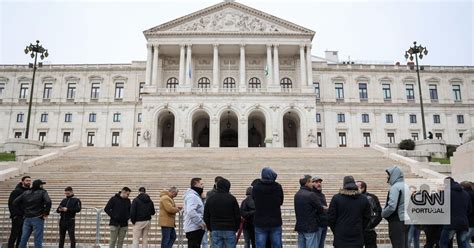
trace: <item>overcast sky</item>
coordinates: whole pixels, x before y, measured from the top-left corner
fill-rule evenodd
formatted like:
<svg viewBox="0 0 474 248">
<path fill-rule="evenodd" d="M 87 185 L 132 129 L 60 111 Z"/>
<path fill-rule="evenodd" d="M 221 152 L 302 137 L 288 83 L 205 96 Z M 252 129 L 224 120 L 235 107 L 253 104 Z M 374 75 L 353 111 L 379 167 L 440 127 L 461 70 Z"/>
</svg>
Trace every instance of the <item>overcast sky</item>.
<svg viewBox="0 0 474 248">
<path fill-rule="evenodd" d="M 428 48 L 429 54 L 421 63 L 436 65 L 474 65 L 474 12 L 472 0 L 447 0 L 443 1 L 411 0 L 392 1 L 376 0 L 363 1 L 319 0 L 237 0 L 242 3 L 316 31 L 316 35 L 313 41 L 313 55 L 323 56 L 325 50 L 336 50 L 340 52 L 340 59 L 345 60 L 350 56 L 351 60 L 401 62 L 405 64 L 404 53 L 415 40 Z M 38 39 L 49 49 L 51 55 L 47 60 L 54 64 L 99 63 L 129 63 L 133 60 L 146 60 L 146 42 L 142 32 L 147 29 L 220 2 L 220 0 L 150 0 L 126 1 L 122 0 L 84 1 L 43 1 L 39 0 L 21 1 L 12 1 L 0 0 L 0 64 L 24 64 L 32 60 L 22 52 L 25 46 Z"/>
</svg>

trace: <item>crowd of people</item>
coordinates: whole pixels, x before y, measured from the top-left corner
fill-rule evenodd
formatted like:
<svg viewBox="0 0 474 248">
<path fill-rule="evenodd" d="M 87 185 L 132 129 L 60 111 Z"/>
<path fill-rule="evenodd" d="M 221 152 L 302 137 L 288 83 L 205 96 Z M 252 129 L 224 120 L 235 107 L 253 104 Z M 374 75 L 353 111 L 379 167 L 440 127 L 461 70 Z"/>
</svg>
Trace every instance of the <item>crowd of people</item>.
<svg viewBox="0 0 474 248">
<path fill-rule="evenodd" d="M 300 188 L 294 196 L 294 207 L 296 218 L 297 248 L 324 248 L 328 228 L 332 231 L 334 238 L 333 244 L 335 248 L 368 248 L 377 247 L 377 237 L 376 228 L 384 218 L 388 221 L 389 236 L 392 247 L 399 248 L 420 247 L 419 239 L 421 230 L 425 231 L 426 238 L 425 248 L 439 247 L 443 248 L 452 247 L 453 237 L 456 236 L 458 248 L 470 247 L 474 236 L 474 184 L 470 182 L 459 183 L 450 178 L 451 200 L 450 225 L 406 225 L 404 201 L 405 188 L 403 171 L 395 165 L 387 170 L 387 183 L 391 185 L 383 208 L 377 196 L 368 192 L 368 184 L 363 181 L 357 181 L 351 176 L 345 176 L 339 193 L 335 194 L 328 205 L 322 188 L 323 181 L 322 177 L 306 175 L 299 179 Z M 282 187 L 277 181 L 277 172 L 266 166 L 261 172 L 261 177 L 254 180 L 246 190 L 246 198 L 239 204 L 236 198 L 230 193 L 231 183 L 228 179 L 219 176 L 215 178 L 213 188 L 204 194 L 204 181 L 200 178 L 192 178 L 189 187 L 184 194 L 184 206 L 177 206 L 174 199 L 178 196 L 178 188 L 172 187 L 160 193 L 158 224 L 161 228 L 161 248 L 171 248 L 176 240 L 176 214 L 183 211 L 183 227 L 189 248 L 229 248 L 236 247 L 239 238 L 243 235 L 245 247 L 270 248 L 282 248 L 282 227 L 283 223 L 281 207 L 284 201 L 284 192 Z M 51 210 L 52 204 L 47 192 L 43 187 L 47 183 L 39 179 L 33 180 L 28 176 L 24 176 L 11 194 L 8 203 L 12 225 L 8 248 L 18 247 L 25 248 L 30 237 L 33 233 L 35 248 L 42 247 L 44 223 Z M 138 194 L 131 202 L 130 198 L 131 188 L 125 187 L 108 200 L 104 210 L 109 217 L 110 234 L 109 248 L 122 247 L 130 222 L 133 226 L 133 246 L 138 248 L 141 240 L 143 248 L 148 246 L 148 237 L 152 217 L 155 213 L 155 205 L 143 186 L 138 189 Z M 75 197 L 71 187 L 66 187 L 64 191 L 65 197 L 55 211 L 60 214 L 59 229 L 59 247 L 63 248 L 67 231 L 71 247 L 75 247 L 75 215 L 81 211 L 81 201 Z"/>
</svg>

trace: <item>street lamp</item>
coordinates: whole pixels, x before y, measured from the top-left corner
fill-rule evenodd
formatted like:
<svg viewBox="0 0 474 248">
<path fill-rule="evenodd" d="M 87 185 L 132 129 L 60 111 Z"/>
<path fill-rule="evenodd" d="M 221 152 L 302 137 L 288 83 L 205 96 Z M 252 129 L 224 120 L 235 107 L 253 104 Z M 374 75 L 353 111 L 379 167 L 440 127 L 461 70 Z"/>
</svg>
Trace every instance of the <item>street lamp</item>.
<svg viewBox="0 0 474 248">
<path fill-rule="evenodd" d="M 409 50 L 405 52 L 405 58 L 408 60 L 413 61 L 415 57 L 415 59 L 417 76 L 418 80 L 419 96 L 420 100 L 421 114 L 422 121 L 423 137 L 425 139 L 427 138 L 425 120 L 423 103 L 420 76 L 419 70 L 420 72 L 418 61 L 418 57 L 421 59 L 428 54 L 428 50 L 420 45 L 417 46 L 417 42 L 415 40 L 414 45 L 414 46 L 409 48 Z"/>
<path fill-rule="evenodd" d="M 28 47 L 27 45 L 24 51 L 26 55 L 30 53 L 31 58 L 34 58 L 34 63 L 29 63 L 29 68 L 33 68 L 33 75 L 31 84 L 30 97 L 28 109 L 27 122 L 26 128 L 25 139 L 28 139 L 29 134 L 30 118 L 32 105 L 35 75 L 37 67 L 40 67 L 41 68 L 43 64 L 40 61 L 37 66 L 37 59 L 39 54 L 42 61 L 44 58 L 49 56 L 48 50 L 44 48 L 39 44 L 40 42 L 41 41 L 37 40 L 36 45 L 30 44 Z"/>
</svg>

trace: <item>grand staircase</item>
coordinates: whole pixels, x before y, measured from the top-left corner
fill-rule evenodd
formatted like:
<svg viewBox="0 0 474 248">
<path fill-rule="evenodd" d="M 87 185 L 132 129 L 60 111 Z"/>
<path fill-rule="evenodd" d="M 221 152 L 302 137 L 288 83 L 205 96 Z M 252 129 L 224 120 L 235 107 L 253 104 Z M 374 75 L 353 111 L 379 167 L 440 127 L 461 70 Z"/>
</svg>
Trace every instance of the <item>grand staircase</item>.
<svg viewBox="0 0 474 248">
<path fill-rule="evenodd" d="M 80 148 L 59 158 L 30 169 L 29 175 L 34 179 L 40 178 L 48 182 L 45 186 L 52 198 L 54 211 L 63 196 L 63 191 L 66 186 L 73 186 L 76 196 L 82 200 L 83 210 L 78 216 L 76 222 L 76 235 L 79 244 L 90 246 L 97 244 L 106 245 L 108 240 L 108 218 L 101 210 L 111 196 L 125 186 L 132 188 L 131 198 L 137 195 L 138 187 L 143 186 L 147 188 L 147 192 L 158 207 L 160 191 L 171 186 L 177 186 L 181 192 L 176 199 L 177 205 L 182 205 L 182 193 L 188 188 L 191 177 L 200 177 L 204 179 L 205 191 L 212 188 L 214 177 L 220 175 L 232 181 L 231 192 L 240 202 L 245 198 L 245 190 L 255 178 L 259 178 L 261 169 L 266 166 L 272 167 L 278 174 L 278 182 L 282 184 L 285 195 L 283 209 L 284 227 L 283 236 L 285 247 L 295 247 L 297 235 L 293 230 L 294 226 L 293 196 L 299 188 L 299 178 L 306 174 L 317 175 L 323 178 L 323 188 L 329 204 L 332 196 L 341 188 L 343 176 L 352 175 L 357 180 L 367 181 L 369 191 L 377 195 L 384 206 L 387 189 L 385 169 L 397 163 L 391 160 L 384 158 L 382 154 L 370 148 L 326 148 L 312 149 L 290 148 L 283 149 L 247 148 L 129 148 Z M 58 216 L 54 214 L 47 219 L 45 243 L 56 243 L 58 238 Z M 0 205 L 6 206 L 9 194 L 21 178 L 19 177 L 0 183 Z M 2 208 L 0 212 L 0 243 L 4 243 L 8 240 L 9 228 L 8 209 Z M 158 247 L 161 234 L 156 215 L 153 221 L 151 236 L 151 244 Z M 379 244 L 389 243 L 387 225 L 384 220 L 378 227 Z M 404 165 L 398 165 L 402 167 L 407 177 L 414 177 Z M 329 231 L 327 245 L 332 244 L 332 235 Z M 126 242 L 131 243 L 131 227 Z M 99 230 L 96 234 L 96 224 L 99 217 Z M 186 243 L 184 237 L 181 242 Z"/>
</svg>

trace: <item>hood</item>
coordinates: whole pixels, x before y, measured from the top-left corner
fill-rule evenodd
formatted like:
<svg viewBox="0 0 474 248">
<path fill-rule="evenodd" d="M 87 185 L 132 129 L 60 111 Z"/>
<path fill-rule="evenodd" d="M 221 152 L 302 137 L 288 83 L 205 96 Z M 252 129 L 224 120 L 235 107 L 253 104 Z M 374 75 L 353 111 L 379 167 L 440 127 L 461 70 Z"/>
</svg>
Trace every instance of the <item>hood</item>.
<svg viewBox="0 0 474 248">
<path fill-rule="evenodd" d="M 222 179 L 218 181 L 216 185 L 217 192 L 222 193 L 229 193 L 231 185 L 231 183 L 226 179 Z"/>
<path fill-rule="evenodd" d="M 22 186 L 24 185 L 22 183 L 18 183 L 15 188 L 17 190 L 24 190 L 29 189 Z"/>
<path fill-rule="evenodd" d="M 454 179 L 453 178 L 449 178 L 450 182 L 450 187 L 452 191 L 456 191 L 461 192 L 463 190 L 461 186 L 458 182 L 454 181 Z"/>
<path fill-rule="evenodd" d="M 277 178 L 277 173 L 269 167 L 266 167 L 262 169 L 261 176 L 261 181 L 266 182 L 274 182 Z"/>
<path fill-rule="evenodd" d="M 397 182 L 403 182 L 404 178 L 404 176 L 403 172 L 399 167 L 396 166 L 386 169 L 386 172 L 389 176 L 388 184 L 393 185 Z"/>
<path fill-rule="evenodd" d="M 360 195 L 360 191 L 359 193 L 358 189 L 340 189 L 339 193 L 343 195 L 350 196 L 356 196 Z"/>
<path fill-rule="evenodd" d="M 248 196 L 252 194 L 253 187 L 251 186 L 247 188 L 246 191 L 246 195 Z"/>
<path fill-rule="evenodd" d="M 137 198 L 142 201 L 142 202 L 147 203 L 151 202 L 151 199 L 148 194 L 144 193 L 142 193 L 138 195 Z"/>
<path fill-rule="evenodd" d="M 169 196 L 169 192 L 166 190 L 165 190 L 160 193 L 160 197 L 167 196 Z"/>
<path fill-rule="evenodd" d="M 345 176 L 343 180 L 343 189 L 352 190 L 358 190 L 358 188 L 353 177 L 351 176 Z"/>
</svg>

